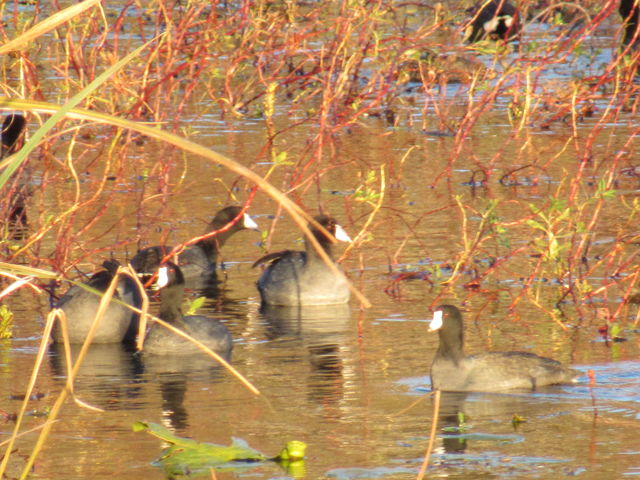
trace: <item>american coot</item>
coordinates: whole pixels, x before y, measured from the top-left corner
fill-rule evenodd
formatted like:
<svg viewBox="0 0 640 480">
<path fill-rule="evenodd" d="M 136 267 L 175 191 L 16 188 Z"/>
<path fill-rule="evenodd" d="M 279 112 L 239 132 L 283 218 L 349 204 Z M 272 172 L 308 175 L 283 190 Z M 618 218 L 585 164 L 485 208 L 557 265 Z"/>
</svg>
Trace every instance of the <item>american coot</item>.
<svg viewBox="0 0 640 480">
<path fill-rule="evenodd" d="M 514 389 L 523 389 L 532 390 L 545 385 L 568 383 L 575 383 L 581 372 L 564 366 L 557 361 L 526 352 L 492 352 L 465 356 L 463 348 L 463 322 L 460 310 L 452 305 L 441 305 L 436 308 L 429 330 L 439 332 L 439 346 L 431 368 L 431 376 L 432 388 L 444 391 L 460 391 L 493 392 Z"/>
<path fill-rule="evenodd" d="M 215 352 L 228 358 L 233 346 L 231 335 L 225 325 L 219 321 L 202 315 L 183 316 L 181 306 L 184 295 L 184 277 L 179 267 L 170 261 L 160 266 L 158 273 L 157 285 L 160 289 L 160 309 L 157 317 L 188 334 Z M 153 324 L 144 342 L 144 353 L 155 355 L 183 355 L 196 353 L 201 351 L 197 346 L 160 325 Z"/>
<path fill-rule="evenodd" d="M 26 125 L 26 121 L 24 116 L 20 114 L 11 114 L 4 117 L 1 134 L 0 158 L 16 152 L 21 147 L 21 140 L 25 131 Z"/>
<path fill-rule="evenodd" d="M 204 288 L 216 283 L 216 266 L 220 250 L 227 240 L 235 233 L 245 229 L 258 230 L 258 226 L 246 213 L 241 217 L 229 229 L 214 236 L 201 240 L 195 244 L 188 247 L 178 256 L 178 262 L 185 279 L 186 286 L 190 288 Z M 153 246 L 138 251 L 131 261 L 133 268 L 142 275 L 151 275 L 157 271 L 164 256 L 173 249 L 168 246 Z M 227 225 L 239 215 L 242 209 L 238 206 L 229 206 L 219 211 L 207 227 L 206 233 L 221 229 Z"/>
<path fill-rule="evenodd" d="M 472 21 L 467 28 L 466 41 L 472 43 L 480 40 L 486 36 L 506 40 L 513 38 L 520 31 L 520 25 L 518 19 L 518 10 L 511 4 L 505 0 L 493 0 L 489 1 L 482 1 L 480 6 L 470 9 L 470 11 L 473 15 Z"/>
<path fill-rule="evenodd" d="M 77 286 L 72 286 L 59 301 L 56 306 L 64 311 L 66 317 L 70 343 L 75 344 L 84 342 L 95 318 L 102 297 Z M 139 323 L 139 315 L 126 307 L 111 301 L 95 333 L 92 343 L 115 343 L 123 341 L 127 343 L 134 343 Z M 132 279 L 121 275 L 116 288 L 112 297 L 140 309 L 142 299 L 139 290 Z M 102 263 L 103 269 L 94 274 L 89 280 L 86 285 L 100 292 L 105 292 L 111 283 L 119 267 L 119 263 L 114 260 L 108 260 Z M 53 340 L 58 343 L 63 341 L 60 328 L 56 322 L 53 332 Z"/>
<path fill-rule="evenodd" d="M 12 238 L 16 239 L 20 239 L 24 232 L 22 231 L 27 225 L 26 202 L 31 193 L 26 179 L 20 176 L 11 188 L 9 195 L 5 194 L 4 201 L 9 202 L 4 211 L 8 212 L 7 221 Z M 0 159 L 12 154 L 19 150 L 22 146 L 26 129 L 26 120 L 24 116 L 20 114 L 9 114 L 4 117 L 0 139 Z"/>
<path fill-rule="evenodd" d="M 350 292 L 346 280 L 328 267 L 310 243 L 305 241 L 305 251 L 286 251 L 269 254 L 256 261 L 254 267 L 262 263 L 271 263 L 261 276 L 257 283 L 263 303 L 271 305 L 295 306 L 302 305 L 320 305 L 339 304 L 349 302 Z M 331 244 L 337 241 L 352 242 L 340 225 L 332 218 L 326 215 L 319 215 L 314 218 L 331 236 L 310 225 L 310 230 L 327 254 L 331 257 Z"/>
<path fill-rule="evenodd" d="M 640 34 L 639 30 L 640 20 L 640 7 L 636 0 L 621 0 L 619 6 L 619 13 L 621 16 L 624 23 L 624 27 L 623 46 L 625 47 L 630 44 L 632 49 L 637 49 L 640 45 Z"/>
</svg>

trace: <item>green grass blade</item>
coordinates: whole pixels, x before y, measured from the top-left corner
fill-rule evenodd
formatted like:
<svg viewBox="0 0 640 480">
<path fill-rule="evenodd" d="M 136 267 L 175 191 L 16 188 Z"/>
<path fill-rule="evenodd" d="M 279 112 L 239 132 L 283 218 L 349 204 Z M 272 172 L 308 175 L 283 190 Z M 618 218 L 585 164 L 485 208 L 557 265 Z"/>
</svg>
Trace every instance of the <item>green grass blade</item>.
<svg viewBox="0 0 640 480">
<path fill-rule="evenodd" d="M 15 154 L 0 175 L 0 188 L 2 188 L 14 172 L 37 146 L 51 129 L 75 107 L 100 86 L 107 81 L 110 77 L 133 59 L 152 42 L 157 39 L 153 39 L 134 50 L 107 69 L 74 96 L 66 103 L 57 109 L 53 114 L 32 136 L 22 149 Z M 0 108 L 7 104 L 11 103 L 11 101 L 0 102 Z"/>
</svg>

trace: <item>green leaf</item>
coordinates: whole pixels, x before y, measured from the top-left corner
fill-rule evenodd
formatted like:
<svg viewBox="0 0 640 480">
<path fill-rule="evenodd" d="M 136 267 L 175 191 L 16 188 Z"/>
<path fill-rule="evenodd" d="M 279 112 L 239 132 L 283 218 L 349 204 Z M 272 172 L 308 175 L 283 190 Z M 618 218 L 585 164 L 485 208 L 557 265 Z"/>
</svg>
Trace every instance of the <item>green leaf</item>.
<svg viewBox="0 0 640 480">
<path fill-rule="evenodd" d="M 550 240 L 549 245 L 549 257 L 552 259 L 556 259 L 559 255 L 560 251 L 560 247 L 558 242 L 556 238 L 554 237 Z"/>
<path fill-rule="evenodd" d="M 201 296 L 195 299 L 190 303 L 185 315 L 194 315 L 203 305 L 207 297 Z"/>
<path fill-rule="evenodd" d="M 197 442 L 191 439 L 179 437 L 173 434 L 172 432 L 162 425 L 150 422 L 149 423 L 137 421 L 132 426 L 134 432 L 146 431 L 152 435 L 172 445 L 183 446 L 188 446 L 197 444 Z"/>
<path fill-rule="evenodd" d="M 283 151 L 278 153 L 273 157 L 273 161 L 275 165 L 280 166 L 287 166 L 294 165 L 294 162 L 291 161 L 287 159 L 289 154 L 285 151 Z"/>
<path fill-rule="evenodd" d="M 293 441 L 289 441 L 280 453 L 277 458 L 280 461 L 298 461 L 303 459 L 305 455 L 307 445 L 303 442 L 294 440 Z"/>
<path fill-rule="evenodd" d="M 613 338 L 617 338 L 622 330 L 619 324 L 618 323 L 615 323 L 611 324 L 609 332 L 610 332 L 610 337 Z"/>
<path fill-rule="evenodd" d="M 416 60 L 420 60 L 420 50 L 415 48 L 409 48 L 402 53 L 402 57 L 409 59 Z"/>
<path fill-rule="evenodd" d="M 567 209 L 563 210 L 561 214 L 556 218 L 556 223 L 566 219 L 570 215 L 571 211 L 568 207 Z"/>
<path fill-rule="evenodd" d="M 533 228 L 538 229 L 542 231 L 546 231 L 545 227 L 541 224 L 535 220 L 531 219 L 527 219 L 526 222 L 527 225 Z"/>
<path fill-rule="evenodd" d="M 557 211 L 564 210 L 566 207 L 566 203 L 565 199 L 552 197 L 550 203 L 550 211 Z"/>
<path fill-rule="evenodd" d="M 257 462 L 272 461 L 284 464 L 285 468 L 296 462 L 301 462 L 304 457 L 306 446 L 303 442 L 295 441 L 289 441 L 277 457 L 269 457 L 249 446 L 246 441 L 233 437 L 231 446 L 226 446 L 203 442 L 177 436 L 160 424 L 148 422 L 135 422 L 132 429 L 137 432 L 145 431 L 169 444 L 168 448 L 164 449 L 160 457 L 154 463 L 164 468 L 165 472 L 171 476 L 188 474 L 193 475 L 208 473 L 211 468 L 233 470 L 247 467 L 247 463 L 252 465 Z"/>
</svg>

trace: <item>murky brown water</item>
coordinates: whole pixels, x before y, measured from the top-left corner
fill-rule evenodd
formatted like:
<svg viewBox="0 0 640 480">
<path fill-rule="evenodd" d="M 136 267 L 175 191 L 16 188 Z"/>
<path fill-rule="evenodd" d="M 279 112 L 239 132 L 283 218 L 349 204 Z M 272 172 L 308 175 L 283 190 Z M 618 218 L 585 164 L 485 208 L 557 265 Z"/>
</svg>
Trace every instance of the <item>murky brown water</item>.
<svg viewBox="0 0 640 480">
<path fill-rule="evenodd" d="M 590 118 L 579 124 L 578 139 L 565 149 L 571 127 L 560 125 L 550 131 L 524 130 L 516 135 L 500 113 L 488 114 L 463 144 L 462 154 L 450 165 L 454 138 L 425 135 L 420 128 L 419 108 L 405 111 L 418 119 L 392 130 L 375 118 L 340 133 L 332 159 L 310 167 L 307 183 L 289 194 L 313 214 L 321 208 L 335 215 L 352 236 L 357 233 L 373 210 L 372 204 L 355 201 L 352 192 L 374 171 L 379 189 L 379 166 L 385 166 L 386 196 L 370 227 L 371 236 L 350 251 L 343 264 L 351 280 L 374 304 L 362 311 L 354 301 L 348 308 L 304 312 L 303 319 L 284 312 L 260 312 L 252 262 L 262 254 L 258 233 L 238 233 L 224 249 L 228 277 L 223 295 L 207 304 L 206 313 L 226 321 L 236 340 L 232 364 L 263 392 L 257 398 L 208 360 L 180 362 L 141 359 L 115 345 L 91 348 L 75 387 L 80 399 L 106 410 L 98 414 L 68 402 L 34 467 L 33 478 L 102 479 L 164 478 L 162 470 L 150 463 L 160 455 L 162 442 L 146 434 L 132 432 L 133 421 L 159 422 L 190 438 L 223 444 L 238 436 L 263 452 L 276 454 L 286 441 L 296 439 L 307 442 L 306 478 L 414 479 L 427 446 L 433 414 L 430 398 L 406 409 L 429 390 L 428 372 L 438 339 L 426 333 L 430 307 L 442 300 L 467 304 L 467 351 L 522 349 L 553 357 L 583 370 L 594 369 L 598 384 L 591 390 L 585 375 L 579 385 L 552 388 L 529 394 L 444 395 L 436 447 L 429 474 L 449 478 L 617 478 L 640 475 L 637 429 L 640 416 L 640 346 L 636 331 L 625 330 L 626 342 L 609 345 L 599 340 L 597 308 L 618 306 L 624 286 L 585 302 L 564 304 L 566 332 L 548 315 L 561 295 L 559 281 L 542 277 L 508 315 L 508 307 L 519 295 L 537 260 L 529 229 L 514 224 L 507 235 L 510 247 L 488 241 L 474 258 L 478 273 L 486 270 L 488 263 L 520 245 L 524 249 L 481 282 L 479 289 L 462 288 L 474 273 L 467 270 L 453 288 L 438 286 L 463 250 L 462 215 L 454 196 L 464 202 L 470 240 L 493 199 L 501 201 L 495 213 L 504 222 L 520 220 L 531 204 L 539 206 L 580 168 L 580 142 L 586 140 L 596 122 Z M 81 270 L 88 271 L 111 253 L 122 260 L 135 251 L 138 235 L 142 246 L 156 243 L 168 234 L 170 244 L 200 234 L 210 216 L 229 200 L 228 189 L 236 179 L 221 168 L 196 158 L 185 159 L 152 142 L 137 147 L 115 168 L 102 196 L 70 220 L 71 257 L 81 257 Z M 20 402 L 9 397 L 25 391 L 48 308 L 47 297 L 24 289 L 6 300 L 16 317 L 15 338 L 0 344 L 0 410 L 17 412 Z M 263 175 L 271 168 L 263 156 L 264 130 L 262 122 L 234 120 L 232 126 L 199 117 L 191 127 L 201 132 L 194 140 L 242 162 Z M 634 163 L 632 157 L 617 170 L 619 195 L 605 204 L 590 253 L 592 263 L 611 249 L 610 239 L 633 231 L 634 223 L 625 205 L 637 196 L 638 181 L 619 172 Z M 34 166 L 36 178 L 46 178 L 49 188 L 36 191 L 29 213 L 36 224 L 69 207 L 77 192 L 64 167 L 51 161 Z M 623 116 L 599 132 L 593 145 L 597 160 L 587 166 L 589 180 L 582 183 L 578 203 L 593 197 L 605 160 L 623 146 L 632 132 L 632 118 Z M 57 353 L 49 353 L 36 387 L 45 396 L 30 405 L 37 414 L 51 405 L 64 384 L 64 369 Z M 314 126 L 304 126 L 282 135 L 275 145 L 295 161 L 303 155 Z M 282 217 L 269 239 L 271 251 L 299 245 L 299 233 L 288 218 Z M 80 196 L 89 199 L 103 170 L 86 157 L 78 159 L 77 172 L 94 172 L 81 178 Z M 269 464 L 237 472 L 216 472 L 216 478 L 285 478 L 277 465 Z M 259 192 L 250 211 L 264 231 L 277 212 L 275 203 Z M 16 476 L 35 439 L 33 432 L 20 438 L 9 475 Z M 595 288 L 608 281 L 613 272 L 603 262 L 587 276 Z M 52 259 L 62 247 L 48 234 L 39 246 L 39 256 Z M 507 172 L 524 165 L 534 165 L 517 173 L 521 185 L 507 187 L 498 182 Z M 287 188 L 292 170 L 280 166 L 270 179 L 274 185 Z M 98 222 L 77 238 L 71 235 L 106 206 Z M 236 200 L 245 201 L 248 188 L 241 180 L 231 191 Z M 400 272 L 418 272 L 418 279 L 394 282 Z M 490 175 L 484 185 L 472 184 L 483 167 Z M 29 416 L 23 428 L 39 427 L 43 417 Z M 452 431 L 457 423 L 457 412 L 465 412 L 465 429 Z M 0 424 L 1 438 L 12 432 L 12 422 Z M 637 313 L 634 305 L 622 313 L 629 320 Z M 284 111 L 275 118 L 281 126 L 289 120 Z M 513 426 L 513 415 L 523 416 L 526 422 Z M 102 255 L 82 255 L 103 247 Z M 637 246 L 624 244 L 628 256 Z M 309 174 L 317 168 L 318 184 Z M 438 178 L 450 166 L 449 176 Z"/>
</svg>

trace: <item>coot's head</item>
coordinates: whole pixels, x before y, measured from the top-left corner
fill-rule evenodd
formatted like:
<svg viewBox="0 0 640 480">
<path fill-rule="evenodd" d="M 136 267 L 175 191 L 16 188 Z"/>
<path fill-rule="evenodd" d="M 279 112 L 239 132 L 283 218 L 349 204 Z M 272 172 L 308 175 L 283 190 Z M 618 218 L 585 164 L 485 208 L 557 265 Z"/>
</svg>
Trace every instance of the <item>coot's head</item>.
<svg viewBox="0 0 640 480">
<path fill-rule="evenodd" d="M 238 206 L 229 206 L 222 209 L 217 213 L 212 222 L 214 224 L 219 228 L 221 228 L 233 221 L 242 211 L 242 207 Z M 253 230 L 257 231 L 259 228 L 255 221 L 245 212 L 229 230 L 237 231 L 245 229 Z"/>
<path fill-rule="evenodd" d="M 161 264 L 158 270 L 157 277 L 155 284 L 156 288 L 161 290 L 167 287 L 178 286 L 184 286 L 185 280 L 182 272 L 178 265 L 172 262 L 166 262 Z"/>
<path fill-rule="evenodd" d="M 507 41 L 517 36 L 520 26 L 517 8 L 505 0 L 493 0 L 489 1 L 483 1 L 479 4 L 467 10 L 472 16 L 470 23 L 466 29 L 465 40 L 469 43 L 473 43 L 487 37 Z"/>
<path fill-rule="evenodd" d="M 117 271 L 120 266 L 120 264 L 118 261 L 113 259 L 108 259 L 110 260 L 106 260 L 102 263 L 102 267 L 112 276 L 116 275 Z"/>
<path fill-rule="evenodd" d="M 170 253 L 172 247 L 160 246 L 156 246 L 152 247 L 148 247 L 138 251 L 135 256 L 131 260 L 131 265 L 145 284 L 158 269 L 164 257 Z"/>
<path fill-rule="evenodd" d="M 326 230 L 332 237 L 327 237 L 326 233 L 311 225 L 310 229 L 320 244 L 327 244 L 334 243 L 338 241 L 350 243 L 353 241 L 345 231 L 337 222 L 335 219 L 327 215 L 319 215 L 314 217 L 314 220 Z"/>
<path fill-rule="evenodd" d="M 462 315 L 461 311 L 456 307 L 452 305 L 441 305 L 434 309 L 434 316 L 429 326 L 429 332 L 437 331 L 440 339 L 441 348 L 457 350 L 461 350 L 464 342 L 464 331 Z"/>
</svg>

